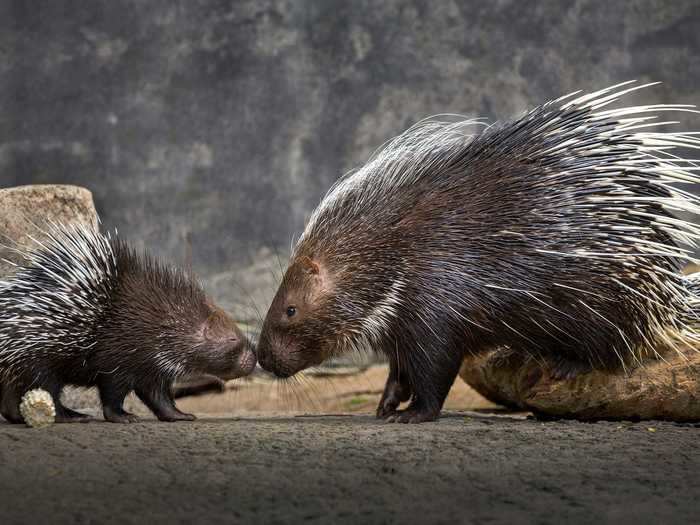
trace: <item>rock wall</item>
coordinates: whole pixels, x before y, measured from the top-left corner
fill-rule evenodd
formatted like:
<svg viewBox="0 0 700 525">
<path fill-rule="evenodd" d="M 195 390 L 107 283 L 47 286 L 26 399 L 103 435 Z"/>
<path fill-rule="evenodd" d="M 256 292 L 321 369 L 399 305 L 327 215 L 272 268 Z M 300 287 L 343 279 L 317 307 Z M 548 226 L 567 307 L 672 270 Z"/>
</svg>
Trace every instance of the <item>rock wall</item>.
<svg viewBox="0 0 700 525">
<path fill-rule="evenodd" d="M 536 103 L 579 89 L 595 89 L 630 79 L 665 82 L 631 101 L 694 103 L 700 102 L 700 4 L 694 0 L 617 2 L 599 1 L 429 1 L 261 0 L 247 1 L 95 0 L 90 2 L 8 0 L 0 3 L 0 187 L 39 183 L 76 184 L 90 189 L 106 228 L 118 227 L 124 235 L 179 264 L 191 264 L 221 304 L 242 309 L 241 316 L 255 317 L 250 300 L 263 310 L 273 291 L 293 236 L 299 234 L 309 213 L 338 175 L 362 163 L 376 147 L 420 118 L 437 113 L 450 112 L 504 119 Z M 681 114 L 681 129 L 700 129 L 700 118 Z"/>
</svg>

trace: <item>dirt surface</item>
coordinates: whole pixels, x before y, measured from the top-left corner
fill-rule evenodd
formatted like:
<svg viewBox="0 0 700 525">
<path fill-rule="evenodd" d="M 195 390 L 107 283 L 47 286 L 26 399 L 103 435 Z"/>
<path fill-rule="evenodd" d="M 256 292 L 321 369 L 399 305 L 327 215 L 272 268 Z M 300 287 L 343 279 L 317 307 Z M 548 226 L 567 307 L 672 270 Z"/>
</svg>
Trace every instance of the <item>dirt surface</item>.
<svg viewBox="0 0 700 525">
<path fill-rule="evenodd" d="M 196 413 L 253 415 L 286 413 L 291 414 L 368 413 L 376 409 L 388 375 L 388 367 L 384 365 L 374 365 L 358 373 L 343 374 L 337 372 L 332 375 L 328 371 L 319 375 L 303 372 L 287 381 L 271 380 L 258 376 L 236 380 L 228 383 L 226 393 L 185 398 L 177 402 L 182 410 Z M 498 408 L 495 404 L 488 401 L 465 383 L 458 379 L 454 384 L 444 406 L 445 410 L 477 410 Z"/>
<path fill-rule="evenodd" d="M 197 414 L 204 413 L 215 415 L 267 415 L 284 413 L 289 415 L 343 413 L 368 413 L 375 409 L 381 396 L 388 373 L 387 365 L 374 365 L 358 372 L 355 367 L 350 374 L 337 370 L 325 370 L 315 373 L 303 372 L 286 381 L 272 379 L 267 375 L 256 372 L 253 376 L 228 382 L 226 392 L 179 399 L 178 406 L 184 411 Z M 445 409 L 462 410 L 489 409 L 498 407 L 484 398 L 461 380 L 456 380 L 445 404 Z M 62 399 L 67 406 L 82 411 L 96 411 L 99 406 L 97 391 L 67 388 Z M 126 409 L 140 415 L 150 413 L 133 394 L 126 401 Z"/>
<path fill-rule="evenodd" d="M 2 523 L 340 523 L 690 523 L 697 519 L 697 503 L 700 498 L 699 428 L 669 424 L 542 422 L 513 417 L 450 413 L 438 422 L 412 426 L 384 424 L 367 415 L 292 417 L 211 418 L 191 423 L 167 424 L 149 421 L 128 426 L 99 422 L 80 425 L 56 425 L 42 431 L 0 423 L 0 493 L 4 502 L 0 515 Z"/>
</svg>

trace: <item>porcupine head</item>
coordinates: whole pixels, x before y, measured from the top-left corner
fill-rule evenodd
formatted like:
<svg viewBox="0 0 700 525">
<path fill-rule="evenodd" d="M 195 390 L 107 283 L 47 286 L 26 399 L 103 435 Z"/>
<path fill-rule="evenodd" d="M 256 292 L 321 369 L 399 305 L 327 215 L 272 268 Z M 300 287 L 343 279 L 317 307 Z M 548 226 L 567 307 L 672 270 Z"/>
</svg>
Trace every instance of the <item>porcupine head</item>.
<svg viewBox="0 0 700 525">
<path fill-rule="evenodd" d="M 320 364 L 330 357 L 351 351 L 358 352 L 375 349 L 380 340 L 385 340 L 390 329 L 387 321 L 396 306 L 394 302 L 399 292 L 396 288 L 402 284 L 398 260 L 402 247 L 395 229 L 388 228 L 379 236 L 375 231 L 371 236 L 358 231 L 348 236 L 328 236 L 315 228 L 309 228 L 304 238 L 298 243 L 282 282 L 271 304 L 261 332 L 257 353 L 260 364 L 280 377 L 288 377 L 303 369 Z M 376 243 L 392 244 L 392 251 L 377 259 Z M 343 244 L 341 249 L 328 239 L 337 239 Z"/>
<path fill-rule="evenodd" d="M 177 369 L 176 376 L 191 376 L 199 374 L 211 374 L 227 380 L 246 375 L 252 371 L 256 361 L 251 343 L 230 316 L 219 307 L 207 296 L 194 277 L 166 267 L 147 256 L 137 254 L 122 242 L 116 242 L 115 251 L 120 278 L 115 287 L 109 324 L 103 328 L 105 332 L 99 340 L 106 348 L 124 347 L 124 350 L 137 339 L 158 350 L 163 363 Z"/>
</svg>

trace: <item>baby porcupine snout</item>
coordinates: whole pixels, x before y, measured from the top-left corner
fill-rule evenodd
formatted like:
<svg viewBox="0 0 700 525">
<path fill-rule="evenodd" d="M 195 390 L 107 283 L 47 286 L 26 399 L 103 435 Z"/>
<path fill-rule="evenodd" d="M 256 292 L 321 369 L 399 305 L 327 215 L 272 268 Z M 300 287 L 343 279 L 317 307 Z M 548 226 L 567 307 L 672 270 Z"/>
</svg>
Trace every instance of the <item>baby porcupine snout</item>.
<svg viewBox="0 0 700 525">
<path fill-rule="evenodd" d="M 230 316 L 218 307 L 210 305 L 211 313 L 205 323 L 202 333 L 203 338 L 205 342 L 203 346 L 207 349 L 208 359 L 204 371 L 225 379 L 232 379 L 248 375 L 253 371 L 257 362 L 254 344 L 242 331 Z"/>
</svg>

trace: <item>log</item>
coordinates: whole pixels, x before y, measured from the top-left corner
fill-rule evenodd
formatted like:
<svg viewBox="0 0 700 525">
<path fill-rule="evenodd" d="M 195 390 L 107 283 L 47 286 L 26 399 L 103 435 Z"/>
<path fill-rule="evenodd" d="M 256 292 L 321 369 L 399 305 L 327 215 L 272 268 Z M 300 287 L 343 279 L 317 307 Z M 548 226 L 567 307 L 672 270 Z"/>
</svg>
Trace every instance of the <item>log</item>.
<svg viewBox="0 0 700 525">
<path fill-rule="evenodd" d="M 512 409 L 530 411 L 541 418 L 565 418 L 583 420 L 669 420 L 681 422 L 700 421 L 700 353 L 698 349 L 685 346 L 677 350 L 659 349 L 662 359 L 648 360 L 641 366 L 618 374 L 596 371 L 583 374 L 571 380 L 554 380 L 540 363 L 531 358 L 503 349 L 465 359 L 460 371 L 460 377 L 487 399 Z"/>
</svg>

